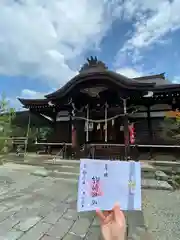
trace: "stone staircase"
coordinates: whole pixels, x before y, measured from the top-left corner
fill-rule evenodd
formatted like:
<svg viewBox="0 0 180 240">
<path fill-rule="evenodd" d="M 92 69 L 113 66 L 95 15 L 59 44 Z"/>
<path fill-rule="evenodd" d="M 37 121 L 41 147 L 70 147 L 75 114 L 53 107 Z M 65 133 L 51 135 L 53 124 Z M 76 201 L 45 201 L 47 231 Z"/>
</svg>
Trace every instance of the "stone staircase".
<svg viewBox="0 0 180 240">
<path fill-rule="evenodd" d="M 110 160 L 119 159 L 124 159 L 124 147 L 116 146 L 95 146 L 94 149 L 94 158 L 97 159 L 102 159 L 106 160 L 106 159 Z"/>
<path fill-rule="evenodd" d="M 45 164 L 45 168 L 48 170 L 52 171 L 49 175 L 53 177 L 67 181 L 67 180 L 71 181 L 75 183 L 78 182 L 79 174 L 80 161 L 76 160 L 70 160 L 56 159 L 56 162 L 57 163 L 49 165 L 50 161 L 46 161 Z"/>
<path fill-rule="evenodd" d="M 51 171 L 50 172 L 49 176 L 58 178 L 65 181 L 78 182 L 80 161 L 76 160 L 72 160 L 56 159 L 56 163 L 52 164 L 51 160 L 46 161 L 44 162 L 44 166 L 47 170 Z M 168 175 L 161 171 L 157 168 L 145 162 L 141 162 L 142 176 L 142 188 L 145 189 L 167 190 L 173 190 L 172 186 L 168 183 Z"/>
</svg>

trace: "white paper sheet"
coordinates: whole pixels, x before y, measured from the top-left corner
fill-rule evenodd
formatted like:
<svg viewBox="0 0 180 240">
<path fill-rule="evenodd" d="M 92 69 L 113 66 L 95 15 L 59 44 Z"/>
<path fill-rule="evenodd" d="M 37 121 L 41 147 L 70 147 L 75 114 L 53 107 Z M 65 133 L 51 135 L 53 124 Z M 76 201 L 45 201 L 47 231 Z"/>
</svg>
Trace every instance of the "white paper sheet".
<svg viewBox="0 0 180 240">
<path fill-rule="evenodd" d="M 141 167 L 139 162 L 129 161 L 113 161 L 103 160 L 85 159 L 81 159 L 80 168 L 80 172 L 78 188 L 78 195 L 77 208 L 78 212 L 96 210 L 97 208 L 103 210 L 111 210 L 115 203 L 118 202 L 122 210 L 141 210 Z"/>
</svg>

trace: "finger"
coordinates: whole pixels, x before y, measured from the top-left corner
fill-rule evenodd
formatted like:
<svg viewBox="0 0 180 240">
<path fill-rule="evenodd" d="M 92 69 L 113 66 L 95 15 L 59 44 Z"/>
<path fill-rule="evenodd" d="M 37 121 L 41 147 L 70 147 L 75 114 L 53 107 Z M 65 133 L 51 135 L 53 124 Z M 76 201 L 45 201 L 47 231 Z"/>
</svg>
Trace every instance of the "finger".
<svg viewBox="0 0 180 240">
<path fill-rule="evenodd" d="M 115 221 L 123 223 L 125 223 L 125 217 L 121 209 L 120 210 L 120 205 L 119 204 L 115 204 L 114 208 L 113 209 Z"/>
<path fill-rule="evenodd" d="M 105 224 L 107 224 L 113 220 L 114 213 L 111 211 L 111 213 L 105 218 L 104 223 Z"/>
<path fill-rule="evenodd" d="M 101 210 L 97 209 L 96 210 L 96 214 L 101 222 L 103 222 L 105 219 L 106 218 Z"/>
<path fill-rule="evenodd" d="M 109 211 L 108 209 L 107 211 L 103 211 L 104 216 L 106 217 L 112 213 L 112 210 Z"/>
</svg>

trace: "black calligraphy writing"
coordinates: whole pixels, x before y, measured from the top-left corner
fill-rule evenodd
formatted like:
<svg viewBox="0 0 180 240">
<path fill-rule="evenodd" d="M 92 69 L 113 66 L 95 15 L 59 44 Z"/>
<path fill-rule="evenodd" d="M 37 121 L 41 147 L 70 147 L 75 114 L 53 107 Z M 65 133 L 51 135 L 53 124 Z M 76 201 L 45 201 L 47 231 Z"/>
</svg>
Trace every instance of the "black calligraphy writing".
<svg viewBox="0 0 180 240">
<path fill-rule="evenodd" d="M 85 183 L 87 171 L 86 170 L 86 164 L 84 164 L 83 168 L 84 166 L 82 173 L 82 183 L 84 186 Z"/>
<path fill-rule="evenodd" d="M 82 181 L 82 184 L 85 185 L 86 181 L 86 177 L 87 173 L 86 169 L 87 165 L 85 164 L 83 164 L 82 175 L 82 179 L 81 177 Z M 81 195 L 82 193 L 81 202 L 81 207 L 83 208 L 85 205 L 85 197 L 86 193 L 85 190 L 82 190 Z"/>
<path fill-rule="evenodd" d="M 105 164 L 104 175 L 104 177 L 108 177 L 108 166 L 109 165 Z"/>
<path fill-rule="evenodd" d="M 99 203 L 97 201 L 93 199 L 91 205 L 94 206 L 92 205 L 97 205 Z"/>
</svg>

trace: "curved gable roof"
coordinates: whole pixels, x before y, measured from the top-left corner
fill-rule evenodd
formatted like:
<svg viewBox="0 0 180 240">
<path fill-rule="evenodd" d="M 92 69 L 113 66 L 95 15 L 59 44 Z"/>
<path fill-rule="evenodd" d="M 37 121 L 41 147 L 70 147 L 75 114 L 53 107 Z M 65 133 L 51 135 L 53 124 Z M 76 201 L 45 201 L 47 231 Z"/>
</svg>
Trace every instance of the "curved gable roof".
<svg viewBox="0 0 180 240">
<path fill-rule="evenodd" d="M 103 81 L 103 79 L 109 80 L 111 82 L 115 84 L 120 87 L 122 87 L 128 89 L 137 89 L 141 90 L 149 88 L 151 88 L 156 84 L 152 83 L 146 83 L 140 82 L 136 80 L 128 78 L 122 75 L 115 72 L 110 71 L 106 70 L 93 69 L 90 71 L 86 71 L 81 73 L 77 75 L 68 82 L 61 88 L 54 92 L 45 96 L 47 98 L 63 97 L 64 96 L 68 93 L 77 85 L 83 82 L 90 81 L 88 80 L 95 79 L 102 79 L 102 83 Z"/>
<path fill-rule="evenodd" d="M 164 79 L 165 81 L 165 73 L 166 72 L 154 75 L 144 76 L 132 78 L 139 81 L 140 81 L 143 80 L 141 81 L 145 80 L 149 80 L 153 79 L 151 80 L 158 79 Z"/>
<path fill-rule="evenodd" d="M 28 99 L 18 98 L 19 101 L 24 105 L 29 105 L 33 104 L 35 107 L 35 105 L 40 106 L 48 105 L 48 104 L 50 100 L 48 99 Z"/>
</svg>

